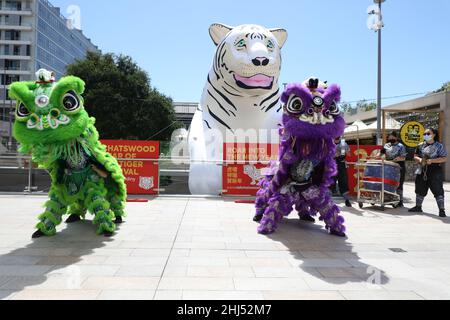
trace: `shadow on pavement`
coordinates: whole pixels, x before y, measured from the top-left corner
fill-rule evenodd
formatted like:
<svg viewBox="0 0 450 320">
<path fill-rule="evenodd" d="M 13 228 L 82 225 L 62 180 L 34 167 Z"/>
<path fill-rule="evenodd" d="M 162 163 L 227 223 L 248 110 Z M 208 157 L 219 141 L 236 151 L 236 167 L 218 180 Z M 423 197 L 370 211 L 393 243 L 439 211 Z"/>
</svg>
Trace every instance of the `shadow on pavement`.
<svg viewBox="0 0 450 320">
<path fill-rule="evenodd" d="M 112 242 L 114 238 L 107 238 L 96 235 L 96 228 L 91 221 L 83 221 L 74 224 L 70 224 L 63 230 L 59 232 L 56 236 L 30 240 L 30 244 L 25 247 L 0 256 L 0 300 L 6 298 L 12 294 L 22 291 L 27 288 L 36 289 L 41 285 L 46 283 L 41 290 L 79 290 L 83 279 L 82 265 L 76 265 L 82 261 L 84 256 L 88 256 L 96 249 L 104 247 L 108 242 Z"/>
<path fill-rule="evenodd" d="M 280 223 L 277 233 L 269 236 L 269 238 L 286 246 L 289 250 L 294 259 L 298 261 L 300 269 L 311 274 L 321 280 L 331 284 L 366 283 L 369 285 L 382 285 L 388 283 L 389 279 L 384 271 L 380 270 L 373 266 L 363 263 L 357 253 L 353 251 L 353 245 L 345 238 L 341 238 L 329 235 L 319 220 L 316 224 L 303 222 L 295 218 L 285 219 Z"/>
</svg>

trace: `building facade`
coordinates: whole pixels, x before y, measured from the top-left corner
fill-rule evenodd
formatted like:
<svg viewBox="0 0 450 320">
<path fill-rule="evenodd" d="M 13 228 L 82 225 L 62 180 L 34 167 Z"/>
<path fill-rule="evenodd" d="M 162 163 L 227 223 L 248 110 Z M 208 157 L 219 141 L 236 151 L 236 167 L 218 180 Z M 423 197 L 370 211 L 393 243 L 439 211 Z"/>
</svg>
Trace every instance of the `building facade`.
<svg viewBox="0 0 450 320">
<path fill-rule="evenodd" d="M 9 116 L 14 107 L 14 102 L 8 99 L 8 87 L 12 82 L 34 80 L 36 71 L 42 67 L 55 72 L 57 79 L 65 75 L 67 66 L 78 59 L 83 59 L 88 51 L 100 51 L 80 30 L 71 28 L 71 21 L 65 18 L 61 13 L 60 8 L 54 6 L 46 0 L 0 0 L 0 114 L 0 137 L 10 136 L 12 118 Z"/>
<path fill-rule="evenodd" d="M 175 102 L 173 105 L 175 110 L 176 120 L 184 124 L 185 128 L 185 129 L 189 129 L 190 126 L 195 113 L 200 105 L 197 103 L 191 103 Z"/>
</svg>

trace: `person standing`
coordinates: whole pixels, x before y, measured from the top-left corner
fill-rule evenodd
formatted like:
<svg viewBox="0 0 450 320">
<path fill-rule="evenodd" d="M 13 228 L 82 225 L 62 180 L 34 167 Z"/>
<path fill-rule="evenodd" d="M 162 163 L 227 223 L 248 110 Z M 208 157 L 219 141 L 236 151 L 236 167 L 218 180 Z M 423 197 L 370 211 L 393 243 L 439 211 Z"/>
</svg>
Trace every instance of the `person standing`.
<svg viewBox="0 0 450 320">
<path fill-rule="evenodd" d="M 404 187 L 403 189 L 406 176 L 406 163 L 407 151 L 405 146 L 400 142 L 399 137 L 396 131 L 392 131 L 389 135 L 387 142 L 389 142 L 383 147 L 382 154 L 386 155 L 386 160 L 399 164 L 401 168 L 401 172 L 400 183 L 397 193 L 400 197 L 400 202 L 398 206 L 400 208 L 404 207 L 404 197 L 403 193 Z"/>
<path fill-rule="evenodd" d="M 425 142 L 418 146 L 415 155 L 415 160 L 417 164 L 420 164 L 420 168 L 416 172 L 416 206 L 408 211 L 410 212 L 421 213 L 423 212 L 422 207 L 424 200 L 427 195 L 429 190 L 431 190 L 435 197 L 439 208 L 439 215 L 442 219 L 446 217 L 445 208 L 445 194 L 443 186 L 444 180 L 444 174 L 442 165 L 447 162 L 448 153 L 443 145 L 439 141 L 439 137 L 438 130 L 434 129 L 427 129 L 425 133 Z"/>
<path fill-rule="evenodd" d="M 350 152 L 350 148 L 343 138 L 342 140 L 341 137 L 335 138 L 336 149 L 335 162 L 336 160 L 338 174 L 334 179 L 335 183 L 331 190 L 336 191 L 336 187 L 339 187 L 339 192 L 345 200 L 345 205 L 350 208 L 352 205 L 350 201 L 349 194 L 349 189 L 347 167 L 346 159 Z"/>
</svg>

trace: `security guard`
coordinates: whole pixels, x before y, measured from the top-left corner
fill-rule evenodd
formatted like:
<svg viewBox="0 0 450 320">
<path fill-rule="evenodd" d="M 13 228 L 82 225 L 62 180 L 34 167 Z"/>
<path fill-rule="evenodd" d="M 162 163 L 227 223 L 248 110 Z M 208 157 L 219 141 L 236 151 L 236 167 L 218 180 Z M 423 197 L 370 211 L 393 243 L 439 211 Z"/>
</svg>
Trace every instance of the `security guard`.
<svg viewBox="0 0 450 320">
<path fill-rule="evenodd" d="M 400 208 L 404 207 L 404 202 L 403 190 L 406 174 L 406 163 L 407 151 L 405 146 L 400 143 L 398 133 L 394 131 L 389 134 L 388 142 L 382 150 L 382 154 L 386 155 L 386 160 L 399 164 L 401 168 L 401 172 L 400 185 L 397 192 L 400 197 L 400 202 L 398 206 Z"/>
<path fill-rule="evenodd" d="M 423 143 L 416 149 L 415 162 L 421 166 L 416 172 L 416 206 L 408 211 L 410 212 L 423 213 L 422 204 L 430 189 L 435 197 L 440 211 L 439 215 L 442 219 L 446 217 L 445 210 L 445 192 L 443 187 L 444 177 L 443 169 L 442 165 L 447 162 L 447 158 L 448 154 L 443 145 L 437 141 L 439 141 L 438 129 L 428 129 L 425 133 L 425 143 Z"/>
</svg>

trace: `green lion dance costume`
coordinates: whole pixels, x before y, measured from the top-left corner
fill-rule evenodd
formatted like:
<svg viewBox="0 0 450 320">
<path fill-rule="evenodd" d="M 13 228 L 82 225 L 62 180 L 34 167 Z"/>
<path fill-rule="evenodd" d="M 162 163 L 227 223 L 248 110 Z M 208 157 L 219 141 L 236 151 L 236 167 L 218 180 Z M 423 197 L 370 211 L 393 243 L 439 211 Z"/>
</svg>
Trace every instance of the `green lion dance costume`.
<svg viewBox="0 0 450 320">
<path fill-rule="evenodd" d="M 94 125 L 96 120 L 90 117 L 84 108 L 82 95 L 85 87 L 84 81 L 76 77 L 68 76 L 55 83 L 53 73 L 42 69 L 37 72 L 38 82 L 14 82 L 10 88 L 10 97 L 17 101 L 14 135 L 21 145 L 21 152 L 27 154 L 31 153 L 34 161 L 49 172 L 52 182 L 48 201 L 45 205 L 45 212 L 39 217 L 38 230 L 33 234 L 33 238 L 56 235 L 56 226 L 61 224 L 63 215 L 70 214 L 67 223 L 79 222 L 88 211 L 95 215 L 94 224 L 98 226 L 98 233 L 110 237 L 116 231 L 116 224 L 122 223 L 126 193 L 125 180 L 121 169 L 116 159 L 106 152 L 106 147 L 100 143 L 98 133 Z"/>
</svg>

